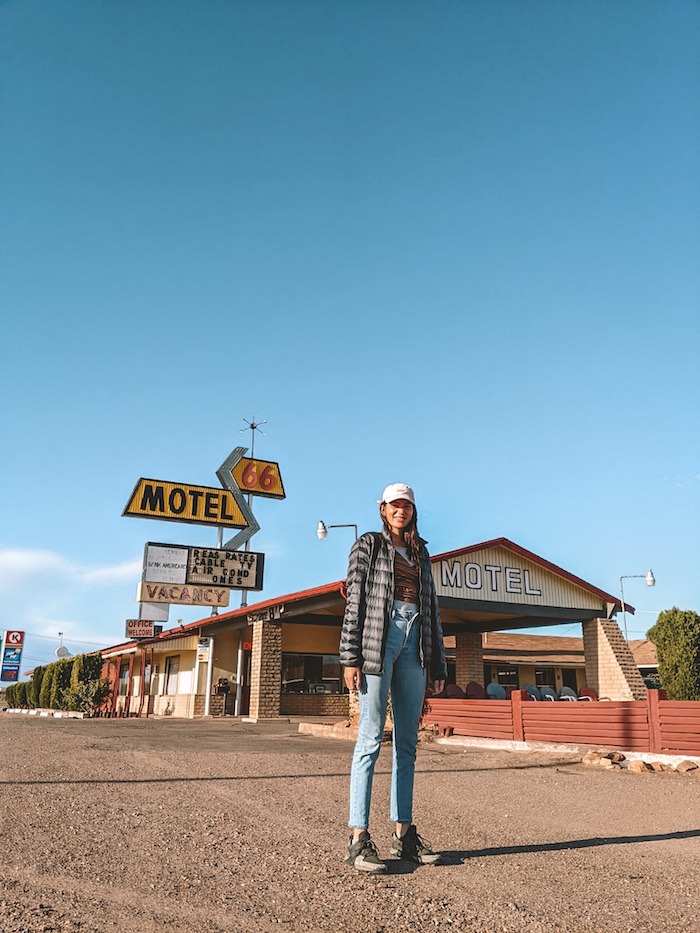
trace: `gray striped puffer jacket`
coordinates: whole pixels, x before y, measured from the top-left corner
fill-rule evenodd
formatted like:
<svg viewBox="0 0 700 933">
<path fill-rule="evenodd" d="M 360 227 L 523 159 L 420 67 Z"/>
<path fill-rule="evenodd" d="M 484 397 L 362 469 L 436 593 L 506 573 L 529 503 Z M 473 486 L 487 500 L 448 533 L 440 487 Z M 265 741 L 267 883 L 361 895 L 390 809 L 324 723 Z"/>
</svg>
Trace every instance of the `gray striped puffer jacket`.
<svg viewBox="0 0 700 933">
<path fill-rule="evenodd" d="M 387 630 L 394 599 L 394 566 L 395 550 L 388 532 L 365 533 L 355 543 L 350 552 L 346 589 L 347 597 L 340 642 L 340 662 L 342 666 L 359 667 L 367 674 L 378 674 L 382 672 Z M 447 674 L 441 623 L 428 552 L 423 544 L 420 555 L 419 569 L 420 656 L 423 667 L 428 670 L 430 680 L 444 680 Z"/>
</svg>

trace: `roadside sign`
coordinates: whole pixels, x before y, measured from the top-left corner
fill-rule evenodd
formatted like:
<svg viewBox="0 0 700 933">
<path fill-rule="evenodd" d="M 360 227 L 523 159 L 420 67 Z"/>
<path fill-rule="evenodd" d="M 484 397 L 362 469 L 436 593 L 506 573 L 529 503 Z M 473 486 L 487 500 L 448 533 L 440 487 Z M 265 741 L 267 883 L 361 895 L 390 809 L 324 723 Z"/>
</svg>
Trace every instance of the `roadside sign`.
<svg viewBox="0 0 700 933">
<path fill-rule="evenodd" d="M 190 584 L 218 585 L 236 589 L 263 590 L 263 582 L 264 554 L 255 552 L 190 547 L 186 582 Z"/>
<path fill-rule="evenodd" d="M 145 547 L 142 581 L 150 583 L 171 583 L 185 585 L 223 586 L 230 589 L 263 590 L 264 554 L 257 552 L 187 546 L 148 542 Z"/>
<path fill-rule="evenodd" d="M 190 485 L 150 479 L 140 477 L 122 514 L 128 516 L 222 527 L 248 528 L 249 523 L 234 495 L 229 489 Z"/>
<path fill-rule="evenodd" d="M 266 608 L 253 612 L 247 614 L 247 620 L 248 624 L 260 621 L 279 621 L 284 611 L 284 604 L 277 604 Z"/>
<path fill-rule="evenodd" d="M 17 682 L 19 678 L 19 671 L 25 634 L 23 631 L 11 630 L 6 630 L 4 634 L 3 643 L 2 661 L 0 667 L 0 680 Z"/>
<path fill-rule="evenodd" d="M 150 638 L 154 637 L 162 632 L 164 626 L 155 624 L 153 621 L 144 619 L 130 619 L 126 621 L 125 636 L 129 639 L 146 638 Z"/>
<path fill-rule="evenodd" d="M 278 463 L 270 461 L 243 458 L 231 469 L 231 475 L 240 489 L 248 494 L 280 499 L 285 498 L 285 494 Z"/>
<path fill-rule="evenodd" d="M 209 660 L 210 648 L 210 638 L 206 637 L 202 637 L 198 639 L 197 658 L 197 662 L 207 661 Z"/>
<path fill-rule="evenodd" d="M 140 585 L 137 597 L 138 602 L 155 602 L 188 605 L 196 605 L 216 607 L 225 607 L 229 605 L 230 590 L 224 587 L 209 587 L 151 583 L 143 581 Z"/>
<path fill-rule="evenodd" d="M 188 547 L 172 545 L 151 543 L 145 545 L 143 572 L 143 579 L 155 583 L 172 583 L 183 584 L 187 582 Z"/>
</svg>

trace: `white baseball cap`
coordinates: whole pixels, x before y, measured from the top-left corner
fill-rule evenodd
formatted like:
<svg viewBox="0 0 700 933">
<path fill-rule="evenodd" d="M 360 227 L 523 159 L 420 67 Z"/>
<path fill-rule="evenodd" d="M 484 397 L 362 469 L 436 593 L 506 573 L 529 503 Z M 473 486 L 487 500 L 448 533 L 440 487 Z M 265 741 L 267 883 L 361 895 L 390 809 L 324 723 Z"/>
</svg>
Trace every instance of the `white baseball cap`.
<svg viewBox="0 0 700 933">
<path fill-rule="evenodd" d="M 404 483 L 394 483 L 387 486 L 384 490 L 382 495 L 382 499 L 377 500 L 378 504 L 387 503 L 400 499 L 404 499 L 415 505 L 414 493 L 411 487 Z"/>
</svg>

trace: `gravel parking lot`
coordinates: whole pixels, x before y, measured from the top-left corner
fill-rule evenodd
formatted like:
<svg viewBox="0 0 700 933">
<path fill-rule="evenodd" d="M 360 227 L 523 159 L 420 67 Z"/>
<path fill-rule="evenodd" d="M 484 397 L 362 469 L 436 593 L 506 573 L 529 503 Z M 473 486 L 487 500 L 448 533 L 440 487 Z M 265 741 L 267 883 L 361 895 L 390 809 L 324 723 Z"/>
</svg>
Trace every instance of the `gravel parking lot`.
<svg viewBox="0 0 700 933">
<path fill-rule="evenodd" d="M 420 831 L 443 853 L 444 864 L 433 867 L 407 866 L 389 856 L 390 825 L 386 819 L 391 749 L 383 749 L 375 782 L 372 834 L 389 862 L 389 873 L 376 878 L 359 874 L 343 863 L 348 779 L 352 742 L 301 734 L 296 723 L 247 724 L 230 718 L 210 721 L 156 720 L 71 720 L 0 714 L 0 792 L 2 796 L 2 853 L 0 857 L 0 922 L 3 933 L 30 931 L 86 931 L 124 933 L 169 930 L 191 933 L 280 930 L 382 933 L 439 929 L 548 933 L 552 931 L 696 931 L 700 926 L 700 778 L 675 773 L 641 774 L 585 768 L 576 754 L 502 751 L 425 742 L 419 747 L 415 818 Z"/>
</svg>

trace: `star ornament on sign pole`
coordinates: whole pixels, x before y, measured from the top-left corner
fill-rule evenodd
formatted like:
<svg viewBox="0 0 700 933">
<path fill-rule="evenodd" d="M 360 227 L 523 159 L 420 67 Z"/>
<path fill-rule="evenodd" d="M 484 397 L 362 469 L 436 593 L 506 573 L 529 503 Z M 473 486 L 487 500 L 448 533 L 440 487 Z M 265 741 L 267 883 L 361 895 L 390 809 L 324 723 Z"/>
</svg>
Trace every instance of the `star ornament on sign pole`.
<svg viewBox="0 0 700 933">
<path fill-rule="evenodd" d="M 224 488 L 230 491 L 238 506 L 248 522 L 248 526 L 237 533 L 234 537 L 223 543 L 222 548 L 229 550 L 235 550 L 247 541 L 260 530 L 260 526 L 255 517 L 233 475 L 233 470 L 248 450 L 244 447 L 236 447 L 228 456 L 216 472 L 218 478 Z"/>
</svg>

